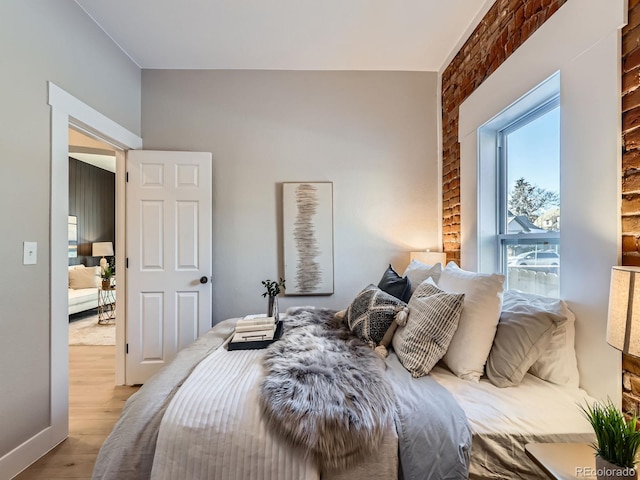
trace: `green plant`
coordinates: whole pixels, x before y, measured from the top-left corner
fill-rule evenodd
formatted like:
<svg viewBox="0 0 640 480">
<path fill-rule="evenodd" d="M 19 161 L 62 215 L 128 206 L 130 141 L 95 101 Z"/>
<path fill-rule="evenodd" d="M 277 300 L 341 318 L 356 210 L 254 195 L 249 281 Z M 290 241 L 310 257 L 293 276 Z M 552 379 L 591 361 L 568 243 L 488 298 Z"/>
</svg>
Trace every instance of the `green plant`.
<svg viewBox="0 0 640 480">
<path fill-rule="evenodd" d="M 282 277 L 278 282 L 270 280 L 265 280 L 260 283 L 266 288 L 266 292 L 261 295 L 264 297 L 276 297 L 281 291 L 281 289 L 285 289 L 285 281 Z"/>
<path fill-rule="evenodd" d="M 104 269 L 104 270 L 101 275 L 101 276 L 104 280 L 108 280 L 113 276 L 115 272 L 115 268 L 113 267 L 109 264 L 107 264 Z"/>
<path fill-rule="evenodd" d="M 634 413 L 628 420 L 610 400 L 603 404 L 596 403 L 580 407 L 587 419 L 593 427 L 597 441 L 593 445 L 598 455 L 609 462 L 622 467 L 634 468 L 636 454 L 640 445 L 640 431 L 636 430 L 638 418 Z"/>
</svg>

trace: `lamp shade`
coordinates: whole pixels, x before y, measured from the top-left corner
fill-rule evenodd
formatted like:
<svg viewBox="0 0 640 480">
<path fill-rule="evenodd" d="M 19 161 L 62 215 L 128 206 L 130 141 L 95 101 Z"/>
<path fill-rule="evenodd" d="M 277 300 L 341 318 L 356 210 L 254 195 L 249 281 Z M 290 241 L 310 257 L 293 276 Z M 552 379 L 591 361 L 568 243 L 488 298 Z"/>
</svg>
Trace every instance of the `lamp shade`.
<svg viewBox="0 0 640 480">
<path fill-rule="evenodd" d="M 431 252 L 433 251 L 420 251 L 410 252 L 410 260 L 416 260 L 427 265 L 432 265 L 440 263 L 444 266 L 446 263 L 446 253 L 440 252 Z"/>
<path fill-rule="evenodd" d="M 114 254 L 113 246 L 112 242 L 97 242 L 92 244 L 92 256 L 102 256 L 100 257 L 109 256 L 113 256 Z"/>
<path fill-rule="evenodd" d="M 633 267 L 616 266 L 612 268 L 610 290 L 606 340 L 611 346 L 628 354 L 640 357 L 640 267 Z"/>
</svg>

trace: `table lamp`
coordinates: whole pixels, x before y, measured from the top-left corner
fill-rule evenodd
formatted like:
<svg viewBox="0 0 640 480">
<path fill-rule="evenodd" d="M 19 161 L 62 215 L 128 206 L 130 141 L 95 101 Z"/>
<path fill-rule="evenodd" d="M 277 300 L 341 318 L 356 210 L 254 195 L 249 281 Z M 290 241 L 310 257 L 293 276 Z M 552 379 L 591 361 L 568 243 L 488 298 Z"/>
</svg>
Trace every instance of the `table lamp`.
<svg viewBox="0 0 640 480">
<path fill-rule="evenodd" d="M 107 264 L 106 256 L 114 256 L 113 244 L 109 241 L 110 242 L 96 242 L 92 244 L 92 256 L 101 256 L 100 263 L 101 271 L 101 275 L 104 274 L 105 268 Z"/>
<path fill-rule="evenodd" d="M 433 265 L 439 263 L 441 263 L 443 267 L 446 265 L 446 253 L 442 252 L 433 252 L 429 250 L 424 251 L 414 251 L 410 252 L 410 261 L 416 260 L 427 265 Z"/>
<path fill-rule="evenodd" d="M 611 276 L 606 340 L 610 345 L 626 354 L 640 358 L 640 267 L 613 266 Z"/>
</svg>

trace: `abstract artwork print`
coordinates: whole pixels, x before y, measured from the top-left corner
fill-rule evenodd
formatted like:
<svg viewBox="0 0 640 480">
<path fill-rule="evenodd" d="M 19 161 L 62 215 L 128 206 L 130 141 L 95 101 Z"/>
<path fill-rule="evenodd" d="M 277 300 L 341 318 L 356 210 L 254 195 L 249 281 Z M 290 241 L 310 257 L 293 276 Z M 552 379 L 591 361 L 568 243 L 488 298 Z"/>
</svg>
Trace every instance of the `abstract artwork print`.
<svg viewBox="0 0 640 480">
<path fill-rule="evenodd" d="M 286 295 L 327 295 L 333 293 L 333 229 L 332 182 L 307 182 L 305 183 L 283 183 L 283 235 L 285 278 L 287 280 Z"/>
</svg>

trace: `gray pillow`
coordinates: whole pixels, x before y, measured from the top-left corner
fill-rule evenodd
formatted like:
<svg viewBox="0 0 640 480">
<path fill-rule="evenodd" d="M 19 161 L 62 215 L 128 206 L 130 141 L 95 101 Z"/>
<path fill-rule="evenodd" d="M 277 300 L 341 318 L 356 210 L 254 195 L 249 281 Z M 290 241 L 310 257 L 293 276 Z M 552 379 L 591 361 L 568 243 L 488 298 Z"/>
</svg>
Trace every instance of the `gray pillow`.
<svg viewBox="0 0 640 480">
<path fill-rule="evenodd" d="M 511 295 L 505 294 L 499 322 L 491 351 L 487 361 L 486 372 L 489 379 L 494 385 L 502 388 L 518 385 L 522 380 L 529 369 L 540 357 L 551 341 L 553 332 L 557 326 L 567 320 L 557 312 L 540 308 L 533 299 L 517 294 Z"/>
<path fill-rule="evenodd" d="M 392 323 L 397 313 L 405 307 L 406 303 L 389 294 L 372 284 L 361 291 L 356 297 L 346 311 L 346 320 L 350 329 L 357 337 L 366 342 L 373 348 L 377 346 Z"/>
<path fill-rule="evenodd" d="M 408 304 L 409 312 L 406 325 L 398 329 L 392 340 L 393 347 L 401 363 L 415 377 L 421 377 L 428 374 L 434 366 L 445 354 L 458 325 L 463 306 L 464 294 L 451 294 L 445 292 L 426 281 L 417 287 Z"/>
</svg>

